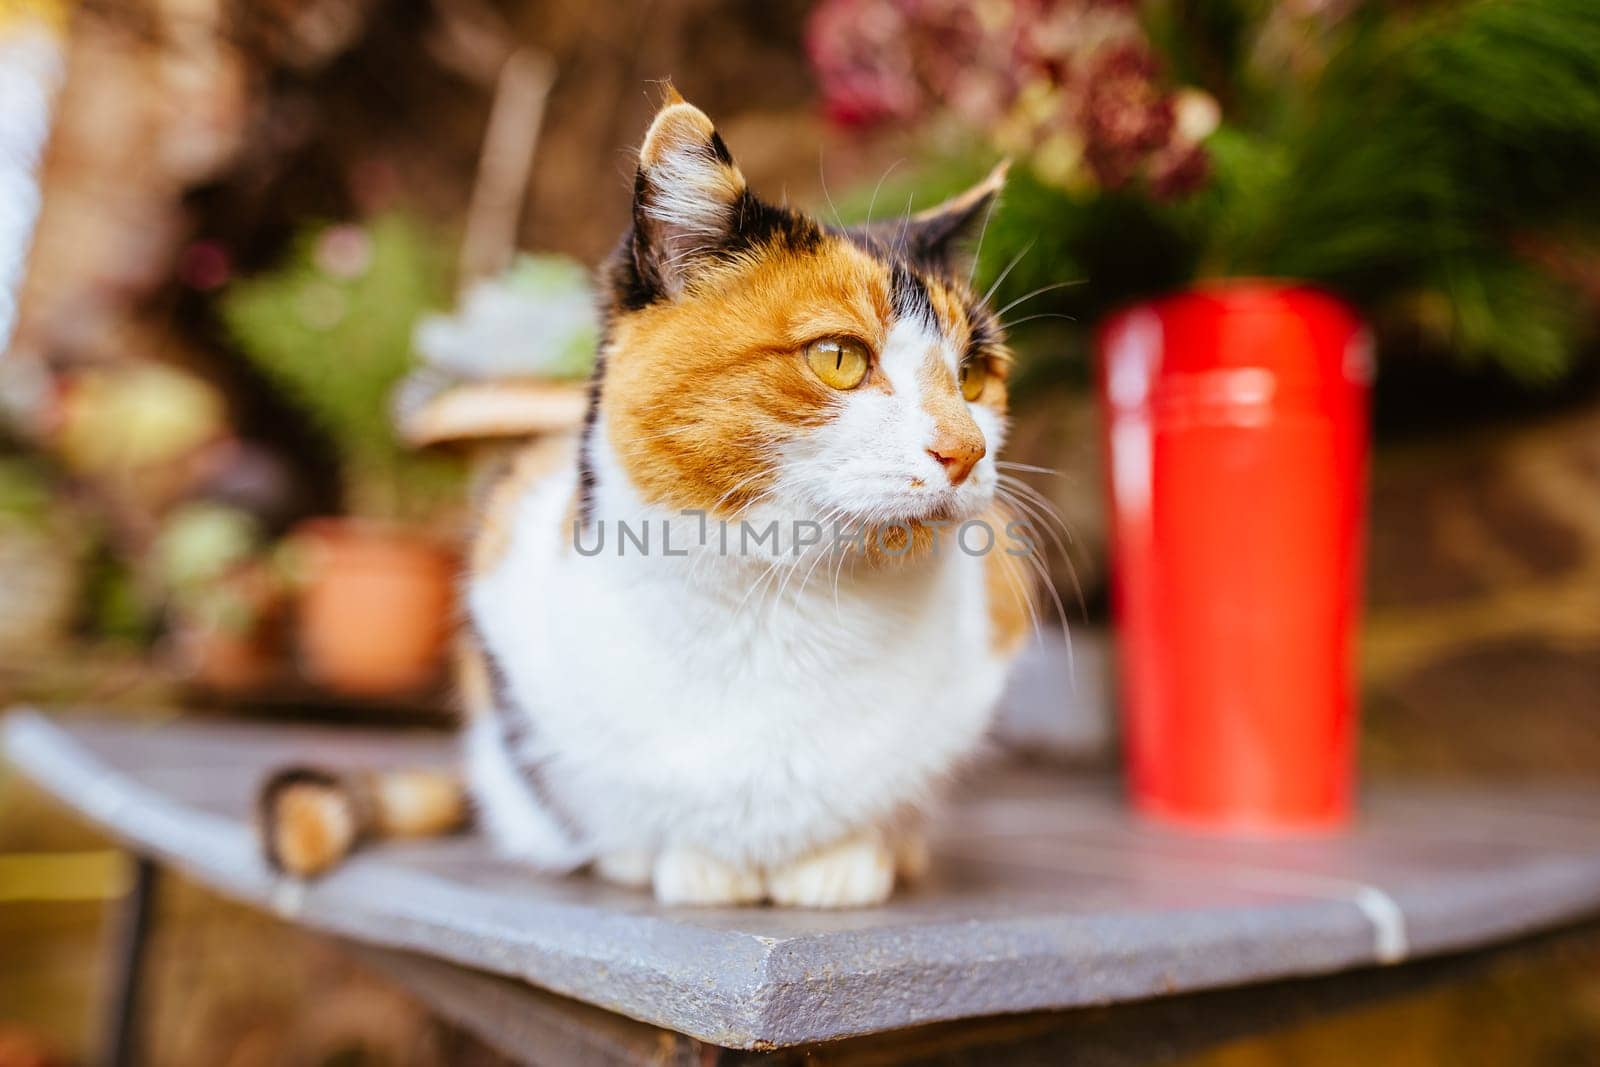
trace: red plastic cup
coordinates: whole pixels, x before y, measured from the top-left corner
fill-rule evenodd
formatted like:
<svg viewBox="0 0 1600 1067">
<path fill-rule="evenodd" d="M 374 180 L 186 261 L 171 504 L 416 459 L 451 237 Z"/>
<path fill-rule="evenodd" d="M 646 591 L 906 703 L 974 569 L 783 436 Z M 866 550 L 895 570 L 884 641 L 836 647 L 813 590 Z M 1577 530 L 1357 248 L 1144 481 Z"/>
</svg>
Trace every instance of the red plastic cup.
<svg viewBox="0 0 1600 1067">
<path fill-rule="evenodd" d="M 1354 652 L 1363 552 L 1369 390 L 1373 365 L 1370 335 L 1345 303 L 1309 287 L 1265 281 L 1236 281 L 1197 289 L 1125 310 L 1106 323 L 1098 340 L 1112 512 L 1112 549 L 1126 755 L 1132 800 L 1143 814 L 1201 829 L 1248 833 L 1327 831 L 1345 824 L 1351 813 L 1355 718 Z"/>
</svg>

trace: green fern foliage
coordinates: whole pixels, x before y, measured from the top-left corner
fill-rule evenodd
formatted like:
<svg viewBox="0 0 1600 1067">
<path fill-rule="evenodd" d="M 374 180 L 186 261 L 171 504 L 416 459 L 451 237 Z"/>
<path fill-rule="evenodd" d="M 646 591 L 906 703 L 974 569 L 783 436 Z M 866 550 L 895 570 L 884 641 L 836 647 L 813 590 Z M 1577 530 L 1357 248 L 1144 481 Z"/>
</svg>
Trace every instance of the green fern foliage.
<svg viewBox="0 0 1600 1067">
<path fill-rule="evenodd" d="M 1492 360 L 1523 381 L 1550 380 L 1567 367 L 1585 326 L 1578 296 L 1519 256 L 1518 243 L 1582 224 L 1594 207 L 1600 163 L 1600 6 L 1585 0 L 1478 0 L 1404 23 L 1362 26 L 1330 61 L 1305 108 L 1281 130 L 1259 130 L 1254 138 L 1276 143 L 1283 163 L 1255 203 L 1218 204 L 1239 241 L 1212 249 L 1221 268 L 1308 277 L 1329 284 L 1379 312 L 1409 296 L 1444 312 L 1433 321 L 1442 341 L 1465 358 Z"/>
<path fill-rule="evenodd" d="M 1050 350 L 1084 344 L 1086 330 L 1116 306 L 1211 276 L 1279 276 L 1321 283 L 1354 301 L 1381 329 L 1447 352 L 1468 363 L 1492 364 L 1531 387 L 1558 381 L 1592 338 L 1596 310 L 1540 249 L 1588 241 L 1579 258 L 1600 259 L 1600 7 L 1598 0 L 1448 0 L 1400 5 L 1367 0 L 1342 19 L 1285 28 L 1287 6 L 1259 0 L 1152 0 L 1144 5 L 1148 31 L 1171 77 L 1210 93 L 1220 103 L 1223 123 L 1204 143 L 1211 173 L 1199 191 L 1166 200 L 1141 189 L 1071 190 L 1032 177 L 1022 160 L 982 243 L 977 273 L 987 284 L 999 280 L 999 304 L 1022 300 L 1006 317 L 1024 323 L 1021 330 L 1051 330 Z M 978 176 L 993 150 L 976 144 L 927 168 L 939 179 L 884 182 L 879 202 L 925 204 Z"/>
<path fill-rule="evenodd" d="M 337 443 L 357 510 L 389 517 L 408 509 L 412 501 L 437 498 L 448 478 L 438 464 L 404 453 L 394 434 L 390 397 L 413 362 L 412 331 L 420 315 L 447 302 L 446 265 L 438 240 L 406 216 L 389 215 L 362 226 L 316 226 L 298 235 L 286 260 L 273 271 L 231 284 L 221 303 L 223 321 L 242 352 Z"/>
</svg>

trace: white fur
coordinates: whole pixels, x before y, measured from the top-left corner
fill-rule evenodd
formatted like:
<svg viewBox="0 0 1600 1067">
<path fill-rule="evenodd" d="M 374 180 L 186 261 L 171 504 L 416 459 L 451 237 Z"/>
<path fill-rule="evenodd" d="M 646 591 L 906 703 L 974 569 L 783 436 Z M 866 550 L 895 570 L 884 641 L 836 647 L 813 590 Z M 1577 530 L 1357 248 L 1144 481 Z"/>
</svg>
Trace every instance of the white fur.
<svg viewBox="0 0 1600 1067">
<path fill-rule="evenodd" d="M 658 899 L 670 904 L 758 903 L 766 894 L 766 881 L 760 868 L 725 859 L 706 850 L 685 844 L 663 848 L 655 859 L 652 871 L 652 883 Z"/>
<path fill-rule="evenodd" d="M 844 839 L 801 858 L 773 872 L 767 879 L 767 890 L 775 904 L 803 907 L 832 907 L 881 901 L 892 891 L 896 870 L 894 851 L 880 832 L 868 831 Z"/>
<path fill-rule="evenodd" d="M 520 503 L 508 552 L 497 568 L 474 579 L 468 594 L 474 622 L 533 724 L 529 750 L 518 757 L 539 762 L 541 785 L 582 828 L 581 840 L 566 840 L 515 771 L 490 725 L 469 734 L 470 775 L 489 831 L 508 852 L 539 866 L 562 870 L 603 855 L 627 858 L 609 866 L 636 879 L 646 856 L 655 856 L 655 886 L 664 899 L 748 899 L 754 875 L 773 898 L 800 904 L 866 903 L 887 894 L 895 860 L 887 828 L 929 798 L 941 778 L 980 744 L 1008 664 L 991 650 L 983 559 L 959 550 L 947 534 L 936 557 L 884 568 L 853 564 L 830 543 L 747 558 L 721 555 L 715 524 L 701 547 L 699 521 L 644 505 L 611 451 L 603 419 L 592 438 L 595 518 L 606 525 L 604 554 L 588 558 L 575 551 L 566 512 L 576 481 L 571 470 L 532 488 Z M 780 451 L 775 491 L 751 512 L 754 518 L 885 521 L 931 514 L 973 517 L 992 500 L 1002 421 L 987 409 L 972 407 L 990 451 L 959 488 L 927 450 L 934 426 L 919 397 L 919 367 L 938 359 L 954 374 L 955 350 L 920 318 L 895 324 L 880 359 L 894 394 L 865 389 L 842 395 L 836 418 Z M 615 522 L 651 526 L 651 555 L 619 551 Z M 674 553 L 663 555 L 659 533 L 669 522 Z"/>
<path fill-rule="evenodd" d="M 726 232 L 728 207 L 740 190 L 734 171 L 718 162 L 697 146 L 673 145 L 648 170 L 651 189 L 644 206 L 648 215 L 674 229 L 709 240 L 719 237 Z"/>
</svg>

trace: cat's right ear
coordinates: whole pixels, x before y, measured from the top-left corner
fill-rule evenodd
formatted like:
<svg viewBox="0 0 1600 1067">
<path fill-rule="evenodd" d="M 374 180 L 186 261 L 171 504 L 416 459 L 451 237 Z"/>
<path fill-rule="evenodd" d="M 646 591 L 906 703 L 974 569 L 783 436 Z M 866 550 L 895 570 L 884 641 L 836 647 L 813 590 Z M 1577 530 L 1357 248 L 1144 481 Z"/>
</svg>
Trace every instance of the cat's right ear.
<svg viewBox="0 0 1600 1067">
<path fill-rule="evenodd" d="M 653 120 L 640 150 L 633 205 L 635 263 L 641 278 L 670 297 L 680 293 L 698 264 L 729 244 L 737 231 L 740 204 L 747 194 L 746 182 L 709 118 L 667 86 L 667 97 Z"/>
</svg>

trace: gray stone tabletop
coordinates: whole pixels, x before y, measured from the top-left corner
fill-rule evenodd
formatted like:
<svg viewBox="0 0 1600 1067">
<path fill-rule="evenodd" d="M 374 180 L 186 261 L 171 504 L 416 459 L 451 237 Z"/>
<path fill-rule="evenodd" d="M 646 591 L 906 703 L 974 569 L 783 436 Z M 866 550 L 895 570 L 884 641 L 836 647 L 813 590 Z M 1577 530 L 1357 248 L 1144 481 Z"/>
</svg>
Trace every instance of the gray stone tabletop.
<svg viewBox="0 0 1600 1067">
<path fill-rule="evenodd" d="M 1248 841 L 1186 835 L 1144 824 L 1126 814 L 1111 783 L 1055 770 L 996 765 L 977 770 L 938 823 L 930 882 L 878 908 L 849 912 L 671 908 L 583 877 L 546 879 L 494 859 L 474 837 L 373 848 L 315 884 L 284 879 L 261 863 L 249 821 L 255 787 L 267 770 L 292 760 L 359 766 L 437 764 L 451 759 L 450 741 L 441 734 L 176 721 L 159 726 L 20 710 L 0 725 L 0 749 L 26 775 L 120 839 L 220 891 L 331 933 L 511 977 L 728 1048 L 778 1047 L 976 1016 L 1078 1007 L 1334 972 L 1488 944 L 1600 912 L 1600 790 L 1578 786 L 1510 789 L 1418 788 L 1369 790 L 1362 820 L 1350 834 L 1314 839 Z"/>
</svg>

